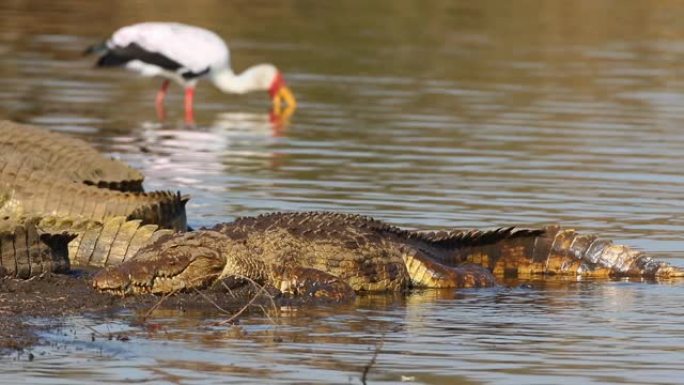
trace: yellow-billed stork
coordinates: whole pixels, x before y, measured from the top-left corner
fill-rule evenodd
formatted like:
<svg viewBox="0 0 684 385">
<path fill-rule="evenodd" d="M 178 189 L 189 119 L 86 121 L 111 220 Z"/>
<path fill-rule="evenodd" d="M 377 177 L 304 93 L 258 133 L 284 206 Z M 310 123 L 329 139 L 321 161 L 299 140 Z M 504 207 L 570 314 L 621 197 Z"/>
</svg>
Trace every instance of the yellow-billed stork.
<svg viewBox="0 0 684 385">
<path fill-rule="evenodd" d="M 194 88 L 200 78 L 208 77 L 215 86 L 225 93 L 243 94 L 252 91 L 268 91 L 275 111 L 280 111 L 283 102 L 292 110 L 297 106 L 294 96 L 286 84 L 280 71 L 273 64 L 259 64 L 248 68 L 240 74 L 236 74 L 231 70 L 229 50 L 225 42 L 215 33 L 207 29 L 179 23 L 163 22 L 144 22 L 123 27 L 114 32 L 108 40 L 88 48 L 84 53 L 97 53 L 101 55 L 96 65 L 100 67 L 122 66 L 146 76 L 159 76 L 165 78 L 156 96 L 156 111 L 161 120 L 164 116 L 164 99 L 171 79 L 185 87 L 185 120 L 191 124 L 194 120 L 193 108 Z"/>
</svg>

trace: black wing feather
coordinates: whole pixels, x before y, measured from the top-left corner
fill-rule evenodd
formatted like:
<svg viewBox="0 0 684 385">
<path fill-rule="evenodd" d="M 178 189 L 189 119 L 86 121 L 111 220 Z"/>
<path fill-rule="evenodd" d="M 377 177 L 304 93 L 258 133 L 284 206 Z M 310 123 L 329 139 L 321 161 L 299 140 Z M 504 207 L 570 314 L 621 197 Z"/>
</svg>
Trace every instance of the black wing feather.
<svg viewBox="0 0 684 385">
<path fill-rule="evenodd" d="M 139 60 L 145 63 L 155 65 L 169 71 L 177 71 L 183 67 L 181 64 L 159 53 L 146 50 L 136 43 L 132 43 L 125 47 L 118 46 L 106 49 L 104 55 L 100 57 L 96 64 L 99 67 L 107 67 L 122 66 L 133 60 Z M 186 69 L 180 74 L 184 79 L 188 80 L 202 76 L 208 73 L 211 68 L 208 67 L 200 72 L 194 72 Z M 88 53 L 97 52 L 98 46 L 94 46 L 85 51 Z"/>
<path fill-rule="evenodd" d="M 203 70 L 198 72 L 186 71 L 182 73 L 182 77 L 187 80 L 188 80 L 202 76 L 206 74 L 210 71 L 210 67 L 207 67 L 207 68 Z"/>
<path fill-rule="evenodd" d="M 133 60 L 139 60 L 145 63 L 155 65 L 169 71 L 175 71 L 182 67 L 181 64 L 159 53 L 148 51 L 135 43 L 132 43 L 124 47 L 117 46 L 112 48 L 109 48 L 105 54 L 101 56 L 96 65 L 102 67 L 121 66 Z"/>
</svg>

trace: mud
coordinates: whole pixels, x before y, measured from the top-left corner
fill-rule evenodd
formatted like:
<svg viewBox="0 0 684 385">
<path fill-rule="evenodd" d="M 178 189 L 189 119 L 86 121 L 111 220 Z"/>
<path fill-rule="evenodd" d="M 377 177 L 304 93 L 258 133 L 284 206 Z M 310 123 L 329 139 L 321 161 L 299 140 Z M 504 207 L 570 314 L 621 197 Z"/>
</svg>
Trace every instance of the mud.
<svg viewBox="0 0 684 385">
<path fill-rule="evenodd" d="M 6 354 L 42 343 L 36 334 L 40 331 L 61 326 L 60 320 L 65 316 L 81 314 L 111 314 L 124 309 L 132 310 L 139 315 L 135 322 L 141 324 L 146 323 L 146 317 L 156 309 L 197 310 L 224 314 L 228 321 L 238 324 L 240 316 L 285 304 L 303 304 L 301 300 L 296 303 L 291 299 L 280 297 L 275 289 L 245 285 L 229 290 L 226 282 L 217 284 L 206 290 L 175 294 L 164 297 L 152 295 L 143 295 L 124 297 L 98 292 L 91 288 L 90 279 L 91 271 L 76 271 L 65 275 L 54 274 L 38 277 L 28 280 L 0 279 L 0 355 Z M 26 321 L 37 318 L 41 319 L 40 327 Z M 245 312 L 239 312 L 249 304 Z M 124 336 L 116 336 L 113 338 L 127 338 Z"/>
</svg>

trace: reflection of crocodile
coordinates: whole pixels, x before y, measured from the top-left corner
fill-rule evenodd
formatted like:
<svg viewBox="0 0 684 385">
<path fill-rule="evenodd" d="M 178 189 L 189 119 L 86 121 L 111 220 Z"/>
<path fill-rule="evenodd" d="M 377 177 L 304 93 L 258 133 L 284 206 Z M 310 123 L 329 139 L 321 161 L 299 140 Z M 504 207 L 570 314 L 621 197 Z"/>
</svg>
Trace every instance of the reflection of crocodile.
<svg viewBox="0 0 684 385">
<path fill-rule="evenodd" d="M 119 293 L 163 293 L 206 286 L 218 280 L 236 282 L 248 279 L 291 293 L 345 297 L 356 291 L 400 290 L 412 287 L 476 287 L 494 285 L 496 276 L 506 275 L 527 276 L 545 274 L 596 276 L 666 277 L 684 276 L 684 271 L 662 262 L 654 261 L 637 251 L 602 240 L 555 227 L 540 229 L 502 229 L 490 231 L 454 231 L 430 233 L 404 230 L 367 217 L 333 213 L 279 213 L 245 218 L 207 230 L 175 234 L 170 230 L 158 230 L 158 226 L 178 230 L 185 230 L 185 199 L 174 193 L 121 192 L 112 189 L 142 190 L 141 177 L 121 163 L 104 159 L 77 141 L 71 142 L 59 136 L 59 147 L 40 150 L 35 156 L 29 155 L 31 146 L 7 145 L 0 156 L 0 276 L 25 278 L 51 271 L 66 271 L 70 265 L 112 266 L 94 276 L 94 286 L 101 290 Z M 57 135 L 10 123 L 0 123 L 0 138 L 3 130 L 26 129 L 33 141 L 40 142 L 43 137 Z M 81 147 L 88 164 L 70 160 L 69 148 Z"/>
<path fill-rule="evenodd" d="M 640 252 L 603 240 L 554 227 L 533 230 L 512 228 L 489 231 L 457 231 L 429 233 L 404 230 L 367 217 L 336 213 L 312 212 L 308 213 L 279 213 L 243 218 L 231 223 L 218 225 L 212 229 L 164 236 L 140 250 L 136 257 L 120 265 L 106 269 L 95 276 L 94 285 L 97 289 L 126 294 L 143 292 L 162 293 L 204 286 L 223 278 L 229 278 L 234 281 L 247 278 L 293 294 L 323 295 L 338 298 L 354 291 L 400 290 L 412 287 L 448 288 L 489 286 L 495 284 L 495 276 L 569 275 L 601 277 L 663 277 L 684 276 L 684 270 L 648 258 Z"/>
</svg>

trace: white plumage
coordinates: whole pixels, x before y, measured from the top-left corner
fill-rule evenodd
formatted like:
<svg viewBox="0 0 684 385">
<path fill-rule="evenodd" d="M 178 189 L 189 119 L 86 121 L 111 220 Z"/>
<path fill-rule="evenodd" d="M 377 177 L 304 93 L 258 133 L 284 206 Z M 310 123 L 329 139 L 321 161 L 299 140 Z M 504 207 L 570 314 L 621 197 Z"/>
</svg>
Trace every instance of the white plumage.
<svg viewBox="0 0 684 385">
<path fill-rule="evenodd" d="M 206 29 L 178 23 L 146 22 L 124 27 L 116 31 L 108 41 L 107 46 L 111 49 L 118 47 L 125 47 L 133 43 L 137 44 L 147 51 L 158 53 L 177 62 L 187 69 L 195 73 L 199 73 L 209 67 L 220 68 L 229 66 L 229 51 L 224 41 L 215 33 Z"/>
</svg>

